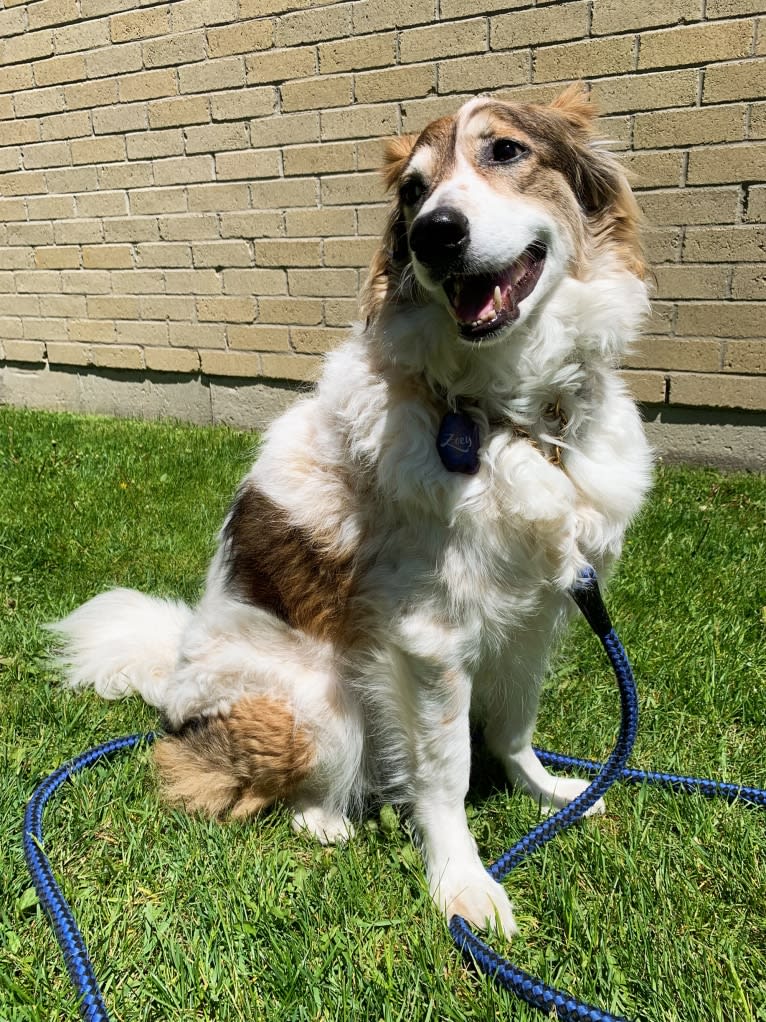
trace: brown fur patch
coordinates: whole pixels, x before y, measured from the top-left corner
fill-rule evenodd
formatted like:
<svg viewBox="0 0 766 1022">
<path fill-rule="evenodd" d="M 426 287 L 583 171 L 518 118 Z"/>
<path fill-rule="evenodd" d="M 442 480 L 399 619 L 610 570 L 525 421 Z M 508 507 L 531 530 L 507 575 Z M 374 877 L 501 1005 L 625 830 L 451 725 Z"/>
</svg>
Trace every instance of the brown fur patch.
<svg viewBox="0 0 766 1022">
<path fill-rule="evenodd" d="M 353 639 L 349 623 L 349 602 L 354 588 L 354 557 L 348 554 L 340 555 L 331 553 L 315 538 L 291 523 L 287 514 L 252 484 L 243 488 L 237 496 L 224 529 L 225 548 L 228 558 L 228 584 L 237 596 L 246 601 L 269 611 L 290 625 L 316 638 L 327 639 L 348 645 Z"/>
<path fill-rule="evenodd" d="M 285 704 L 267 696 L 245 697 L 234 706 L 229 716 L 203 719 L 158 742 L 154 752 L 166 800 L 217 818 L 229 811 L 234 818 L 252 815 L 277 800 L 287 797 L 310 773 L 315 757 L 313 742 L 304 728 L 297 726 L 291 710 Z"/>
</svg>

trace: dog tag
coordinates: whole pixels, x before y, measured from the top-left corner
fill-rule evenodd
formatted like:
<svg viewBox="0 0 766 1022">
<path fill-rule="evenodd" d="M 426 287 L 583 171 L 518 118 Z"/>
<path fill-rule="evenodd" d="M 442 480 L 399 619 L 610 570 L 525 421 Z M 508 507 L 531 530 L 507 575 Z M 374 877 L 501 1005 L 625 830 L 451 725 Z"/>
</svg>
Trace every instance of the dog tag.
<svg viewBox="0 0 766 1022">
<path fill-rule="evenodd" d="M 437 450 L 443 464 L 448 471 L 475 474 L 479 471 L 479 448 L 480 440 L 479 427 L 468 414 L 461 412 L 447 412 L 442 419 L 437 436 Z"/>
</svg>

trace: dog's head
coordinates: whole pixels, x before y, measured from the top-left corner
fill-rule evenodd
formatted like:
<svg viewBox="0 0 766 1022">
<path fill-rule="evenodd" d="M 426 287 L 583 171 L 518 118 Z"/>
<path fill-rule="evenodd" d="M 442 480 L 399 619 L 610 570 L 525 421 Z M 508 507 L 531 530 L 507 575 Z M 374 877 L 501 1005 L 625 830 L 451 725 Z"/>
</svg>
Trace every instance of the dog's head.
<svg viewBox="0 0 766 1022">
<path fill-rule="evenodd" d="M 623 268 L 642 278 L 645 272 L 637 231 L 638 211 L 619 161 L 595 141 L 595 110 L 579 85 L 573 85 L 549 105 L 511 104 L 483 96 L 466 103 L 456 114 L 433 122 L 419 134 L 391 140 L 386 149 L 385 179 L 396 195 L 382 246 L 371 269 L 365 301 L 367 316 L 374 320 L 387 300 L 434 301 L 450 311 L 458 336 L 468 343 L 499 341 L 531 316 L 564 277 L 587 278 L 600 253 L 608 250 Z"/>
</svg>

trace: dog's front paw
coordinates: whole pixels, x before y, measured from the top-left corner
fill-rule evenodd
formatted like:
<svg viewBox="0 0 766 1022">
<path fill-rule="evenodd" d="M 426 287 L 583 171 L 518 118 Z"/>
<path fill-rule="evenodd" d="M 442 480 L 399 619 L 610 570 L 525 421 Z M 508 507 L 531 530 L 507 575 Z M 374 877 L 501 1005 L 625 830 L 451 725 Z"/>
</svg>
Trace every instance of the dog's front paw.
<svg viewBox="0 0 766 1022">
<path fill-rule="evenodd" d="M 554 789 L 547 796 L 543 794 L 540 798 L 541 809 L 548 815 L 564 807 L 584 792 L 593 781 L 574 778 L 564 778 L 556 777 Z M 606 810 L 604 799 L 600 798 L 584 813 L 588 817 L 592 816 L 603 815 Z"/>
<path fill-rule="evenodd" d="M 454 915 L 462 916 L 469 924 L 481 929 L 492 929 L 508 939 L 519 933 L 510 902 L 503 888 L 497 883 L 481 868 L 464 869 L 448 865 L 444 871 L 431 885 L 433 898 L 449 920 Z"/>
<path fill-rule="evenodd" d="M 298 833 L 309 832 L 323 845 L 344 843 L 354 836 L 355 831 L 352 823 L 345 815 L 328 810 L 320 806 L 314 806 L 295 812 L 292 823 L 293 829 Z"/>
</svg>

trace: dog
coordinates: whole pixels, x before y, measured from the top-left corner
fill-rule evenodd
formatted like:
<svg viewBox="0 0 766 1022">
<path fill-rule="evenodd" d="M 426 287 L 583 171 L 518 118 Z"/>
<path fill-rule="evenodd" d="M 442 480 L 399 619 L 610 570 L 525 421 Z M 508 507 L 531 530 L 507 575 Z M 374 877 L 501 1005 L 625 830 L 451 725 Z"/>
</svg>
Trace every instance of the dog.
<svg viewBox="0 0 766 1022">
<path fill-rule="evenodd" d="M 383 174 L 394 201 L 362 295 L 363 322 L 326 361 L 318 387 L 273 422 L 225 520 L 198 607 L 120 589 L 98 595 L 56 625 L 70 685 L 91 685 L 107 699 L 137 693 L 163 713 L 169 731 L 154 752 L 168 800 L 194 811 L 242 818 L 278 801 L 290 804 L 295 826 L 328 843 L 351 838 L 354 817 L 374 798 L 407 805 L 423 851 L 430 891 L 443 911 L 510 937 L 517 930 L 508 896 L 483 868 L 465 818 L 473 723 L 479 724 L 510 779 L 546 809 L 561 807 L 584 790 L 588 782 L 551 776 L 538 761 L 531 744 L 545 666 L 572 612 L 568 591 L 587 562 L 603 576 L 618 557 L 625 531 L 651 484 L 651 458 L 638 413 L 617 373 L 620 359 L 636 337 L 649 305 L 637 207 L 621 164 L 597 138 L 597 115 L 582 87 L 575 84 L 548 105 L 515 104 L 482 95 L 414 135 L 389 141 Z"/>
</svg>

